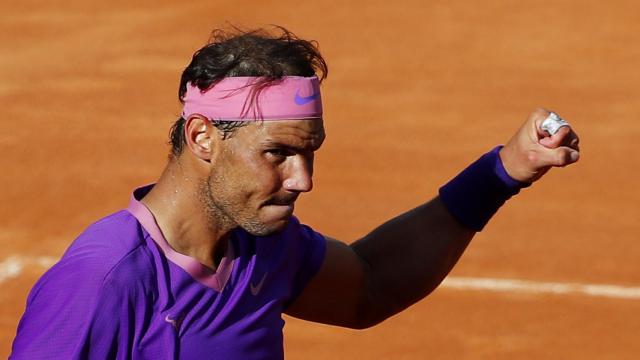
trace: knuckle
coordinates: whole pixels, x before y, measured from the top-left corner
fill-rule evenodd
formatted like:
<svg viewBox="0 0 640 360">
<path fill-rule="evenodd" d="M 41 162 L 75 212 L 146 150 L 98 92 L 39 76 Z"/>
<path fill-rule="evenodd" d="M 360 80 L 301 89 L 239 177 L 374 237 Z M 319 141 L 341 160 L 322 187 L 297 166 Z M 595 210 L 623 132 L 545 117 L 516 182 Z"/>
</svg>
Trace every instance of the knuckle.
<svg viewBox="0 0 640 360">
<path fill-rule="evenodd" d="M 568 151 L 560 151 L 557 153 L 556 160 L 556 166 L 564 166 L 568 165 L 571 161 L 570 154 Z"/>
<path fill-rule="evenodd" d="M 550 113 L 548 110 L 541 107 L 537 107 L 532 113 L 535 117 L 544 118 L 546 118 Z"/>
<path fill-rule="evenodd" d="M 571 145 L 578 145 L 579 143 L 579 139 L 574 136 L 572 136 L 571 138 L 570 136 L 568 143 Z"/>
<path fill-rule="evenodd" d="M 576 135 L 572 141 L 572 144 L 577 145 L 575 146 L 579 145 L 580 141 L 579 137 Z"/>
</svg>

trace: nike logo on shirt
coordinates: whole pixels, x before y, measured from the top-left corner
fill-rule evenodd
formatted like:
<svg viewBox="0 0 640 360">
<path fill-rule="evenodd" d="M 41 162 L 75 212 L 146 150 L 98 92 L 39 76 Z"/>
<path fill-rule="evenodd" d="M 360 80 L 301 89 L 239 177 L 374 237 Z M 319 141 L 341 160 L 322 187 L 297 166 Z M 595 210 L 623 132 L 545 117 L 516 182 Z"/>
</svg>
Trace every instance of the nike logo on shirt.
<svg viewBox="0 0 640 360">
<path fill-rule="evenodd" d="M 177 317 L 171 318 L 170 315 L 166 315 L 166 316 L 164 320 L 168 323 L 171 324 L 178 332 L 185 315 L 180 314 L 182 315 L 178 315 Z"/>
<path fill-rule="evenodd" d="M 267 275 L 265 272 L 262 278 L 258 284 L 256 285 L 255 286 L 253 282 L 250 282 L 250 291 L 253 296 L 257 296 L 260 292 L 261 290 Z"/>
</svg>

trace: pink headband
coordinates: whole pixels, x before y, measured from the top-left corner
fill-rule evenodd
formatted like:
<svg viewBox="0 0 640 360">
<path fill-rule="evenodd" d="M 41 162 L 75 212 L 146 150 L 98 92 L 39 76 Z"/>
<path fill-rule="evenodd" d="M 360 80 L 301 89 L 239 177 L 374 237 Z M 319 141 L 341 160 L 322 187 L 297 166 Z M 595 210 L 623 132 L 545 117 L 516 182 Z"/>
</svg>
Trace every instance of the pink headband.
<svg viewBox="0 0 640 360">
<path fill-rule="evenodd" d="M 263 88 L 255 99 L 255 103 L 251 102 L 251 90 L 259 77 L 226 77 L 209 89 L 204 91 L 188 82 L 186 94 L 183 98 L 184 104 L 182 118 L 187 119 L 194 114 L 199 114 L 211 120 L 245 121 L 266 120 L 299 119 L 322 118 L 322 104 L 319 86 L 319 81 L 317 77 L 285 76 L 280 80 Z"/>
</svg>

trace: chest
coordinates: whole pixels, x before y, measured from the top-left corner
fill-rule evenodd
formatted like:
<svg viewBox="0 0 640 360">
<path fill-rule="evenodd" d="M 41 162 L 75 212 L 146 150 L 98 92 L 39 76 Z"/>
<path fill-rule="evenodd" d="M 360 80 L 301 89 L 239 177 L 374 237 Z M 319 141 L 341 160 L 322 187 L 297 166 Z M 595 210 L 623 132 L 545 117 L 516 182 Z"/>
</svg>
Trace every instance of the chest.
<svg viewBox="0 0 640 360">
<path fill-rule="evenodd" d="M 167 352 L 178 354 L 181 359 L 238 358 L 279 358 L 282 353 L 282 333 L 284 322 L 282 315 L 285 305 L 291 294 L 291 280 L 281 262 L 268 257 L 264 259 L 254 254 L 250 256 L 239 256 L 234 259 L 233 268 L 229 279 L 223 289 L 219 292 L 200 284 L 179 267 L 169 264 L 167 295 L 167 301 L 157 301 L 153 312 L 152 327 L 159 332 L 151 337 L 158 339 L 170 339 L 171 348 Z"/>
</svg>

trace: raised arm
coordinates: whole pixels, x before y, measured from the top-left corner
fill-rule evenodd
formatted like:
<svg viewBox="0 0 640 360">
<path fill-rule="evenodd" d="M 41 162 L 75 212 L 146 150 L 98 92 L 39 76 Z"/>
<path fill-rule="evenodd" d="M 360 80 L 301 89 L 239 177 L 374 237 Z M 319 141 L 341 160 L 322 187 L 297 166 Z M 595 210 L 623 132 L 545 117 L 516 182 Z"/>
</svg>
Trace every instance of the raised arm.
<svg viewBox="0 0 640 360">
<path fill-rule="evenodd" d="M 540 109 L 532 112 L 524 124 L 506 145 L 493 155 L 508 176 L 503 188 L 487 190 L 487 181 L 493 184 L 495 179 L 482 179 L 469 183 L 469 177 L 487 176 L 483 171 L 477 172 L 478 161 L 449 184 L 445 193 L 422 205 L 386 222 L 359 240 L 349 245 L 333 239 L 327 239 L 327 252 L 325 260 L 319 272 L 286 312 L 290 315 L 312 321 L 354 328 L 365 328 L 376 324 L 404 309 L 426 296 L 438 286 L 455 264 L 473 236 L 508 197 L 499 193 L 512 191 L 515 183 L 524 186 L 537 180 L 552 167 L 562 167 L 577 161 L 579 157 L 578 138 L 569 126 L 562 126 L 553 136 L 541 129 L 541 124 L 549 115 L 548 111 Z M 463 202 L 446 194 L 459 191 L 470 194 Z M 489 153 L 478 162 L 483 161 L 492 157 Z"/>
</svg>

